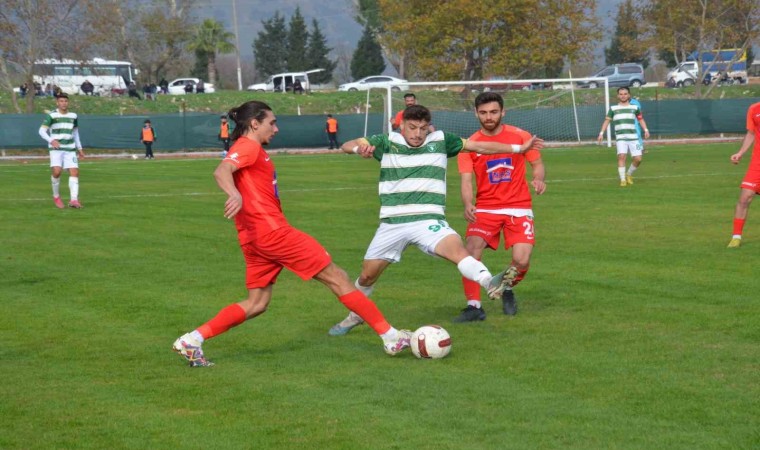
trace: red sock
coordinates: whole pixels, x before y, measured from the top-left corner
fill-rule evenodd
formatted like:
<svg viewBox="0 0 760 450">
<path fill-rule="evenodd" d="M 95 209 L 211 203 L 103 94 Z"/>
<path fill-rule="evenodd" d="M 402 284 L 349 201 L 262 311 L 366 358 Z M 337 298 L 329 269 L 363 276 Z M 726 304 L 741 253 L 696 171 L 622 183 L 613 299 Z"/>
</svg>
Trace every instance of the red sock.
<svg viewBox="0 0 760 450">
<path fill-rule="evenodd" d="M 734 218 L 733 223 L 733 235 L 742 235 L 743 228 L 745 223 L 746 219 L 742 219 Z"/>
<path fill-rule="evenodd" d="M 239 304 L 235 303 L 224 308 L 212 319 L 197 329 L 204 339 L 208 339 L 228 331 L 229 329 L 242 323 L 246 320 L 246 314 L 244 309 Z"/>
<path fill-rule="evenodd" d="M 529 269 L 529 266 L 524 269 L 525 270 L 519 270 L 518 268 L 518 274 L 514 281 L 513 280 L 512 287 L 514 287 L 515 286 L 524 279 Z M 514 261 L 512 263 L 514 266 Z"/>
<path fill-rule="evenodd" d="M 391 327 L 375 304 L 359 290 L 355 290 L 338 298 L 348 308 L 359 316 L 379 335 L 386 333 Z"/>
<path fill-rule="evenodd" d="M 462 276 L 462 282 L 465 296 L 468 301 L 473 300 L 480 301 L 481 297 L 481 287 L 479 283 L 475 281 L 470 280 Z"/>
</svg>

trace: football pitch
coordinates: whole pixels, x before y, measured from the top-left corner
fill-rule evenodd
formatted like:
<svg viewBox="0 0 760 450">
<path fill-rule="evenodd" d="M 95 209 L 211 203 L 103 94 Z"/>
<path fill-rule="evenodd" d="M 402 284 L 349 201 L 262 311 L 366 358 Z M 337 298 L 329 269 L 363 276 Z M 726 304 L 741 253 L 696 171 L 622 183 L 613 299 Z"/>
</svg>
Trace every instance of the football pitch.
<svg viewBox="0 0 760 450">
<path fill-rule="evenodd" d="M 619 188 L 613 148 L 596 147 L 544 150 L 548 192 L 534 199 L 537 241 L 527 279 L 515 289 L 520 313 L 514 317 L 503 316 L 500 303 L 483 300 L 489 318 L 480 323 L 456 324 L 450 322 L 464 305 L 460 276 L 454 265 L 411 248 L 384 274 L 372 296 L 394 327 L 414 329 L 425 324 L 441 324 L 452 334 L 453 350 L 445 360 L 418 360 L 408 351 L 396 357 L 385 356 L 380 339 L 365 325 L 340 338 L 326 333 L 347 311 L 319 282 L 304 282 L 286 270 L 279 278 L 267 313 L 203 344 L 215 367 L 191 370 L 171 349 L 172 341 L 245 296 L 244 265 L 233 224 L 222 216 L 225 197 L 211 177 L 219 159 L 85 160 L 80 167 L 82 210 L 57 210 L 52 203 L 48 162 L 0 162 L 0 449 L 79 448 L 440 449 L 758 449 L 760 440 L 760 211 L 750 211 L 741 249 L 727 249 L 733 212 L 750 155 L 737 167 L 728 162 L 739 143 L 650 146 L 632 187 Z M 317 238 L 354 280 L 378 222 L 378 162 L 349 155 L 275 155 L 281 201 L 290 223 Z M 450 159 L 447 219 L 463 235 L 464 228 L 455 159 Z M 507 253 L 486 251 L 483 262 L 495 273 L 508 263 Z M 60 184 L 64 201 L 68 200 L 67 175 Z"/>
</svg>

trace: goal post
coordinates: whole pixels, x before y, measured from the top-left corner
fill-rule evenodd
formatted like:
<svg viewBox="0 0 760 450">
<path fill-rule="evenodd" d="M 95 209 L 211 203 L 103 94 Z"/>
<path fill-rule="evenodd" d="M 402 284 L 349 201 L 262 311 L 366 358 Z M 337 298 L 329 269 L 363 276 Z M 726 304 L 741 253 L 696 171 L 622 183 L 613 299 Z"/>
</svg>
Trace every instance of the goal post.
<svg viewBox="0 0 760 450">
<path fill-rule="evenodd" d="M 474 98 L 482 92 L 498 92 L 503 96 L 506 113 L 503 122 L 523 129 L 542 138 L 551 145 L 568 145 L 595 142 L 601 125 L 610 106 L 608 82 L 605 78 L 586 78 L 458 81 L 412 82 L 372 89 L 384 93 L 382 123 L 369 128 L 382 129 L 384 134 L 390 130 L 390 123 L 397 112 L 405 109 L 404 96 L 407 92 L 415 94 L 418 103 L 430 109 L 432 114 L 432 124 L 438 129 L 467 137 L 479 129 L 480 125 L 474 112 Z M 577 86 L 588 86 L 592 81 L 605 88 L 581 88 Z M 607 146 L 611 146 L 611 135 L 608 129 Z M 373 114 L 375 121 L 379 114 Z M 377 113 L 379 108 L 371 108 Z"/>
</svg>

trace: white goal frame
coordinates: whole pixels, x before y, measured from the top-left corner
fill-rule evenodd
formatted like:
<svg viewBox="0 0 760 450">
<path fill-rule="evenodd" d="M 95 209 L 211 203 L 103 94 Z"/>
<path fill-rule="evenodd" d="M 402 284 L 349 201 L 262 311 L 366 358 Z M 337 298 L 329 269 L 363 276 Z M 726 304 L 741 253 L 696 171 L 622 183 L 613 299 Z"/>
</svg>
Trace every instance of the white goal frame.
<svg viewBox="0 0 760 450">
<path fill-rule="evenodd" d="M 388 121 L 394 116 L 392 99 L 394 90 L 399 96 L 399 92 L 404 93 L 406 89 L 411 93 L 424 87 L 439 88 L 446 86 L 500 85 L 525 84 L 538 85 L 548 83 L 553 85 L 552 90 L 569 89 L 571 94 L 575 133 L 575 139 L 566 141 L 552 141 L 550 145 L 575 145 L 592 143 L 587 140 L 583 141 L 581 136 L 575 90 L 580 89 L 576 84 L 594 82 L 599 83 L 599 88 L 589 88 L 593 89 L 603 89 L 604 107 L 603 115 L 608 112 L 611 104 L 610 100 L 609 79 L 601 77 L 583 77 L 577 78 L 531 79 L 509 80 L 489 80 L 455 81 L 388 83 L 385 87 L 385 94 L 384 115 L 386 119 L 382 130 L 388 130 Z M 612 147 L 611 126 L 606 129 L 607 146 Z M 601 129 L 601 120 L 598 125 Z"/>
</svg>

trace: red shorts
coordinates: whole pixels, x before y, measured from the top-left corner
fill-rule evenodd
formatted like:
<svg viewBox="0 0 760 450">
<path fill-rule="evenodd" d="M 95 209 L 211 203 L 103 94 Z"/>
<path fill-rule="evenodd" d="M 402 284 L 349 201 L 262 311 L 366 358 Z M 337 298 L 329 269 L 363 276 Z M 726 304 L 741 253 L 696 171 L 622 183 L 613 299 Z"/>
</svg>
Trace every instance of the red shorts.
<svg viewBox="0 0 760 450">
<path fill-rule="evenodd" d="M 750 168 L 747 172 L 740 186 L 741 189 L 746 189 L 754 191 L 756 193 L 760 194 L 760 168 Z"/>
<path fill-rule="evenodd" d="M 305 280 L 311 279 L 331 263 L 331 256 L 313 237 L 292 227 L 281 227 L 269 233 L 259 240 L 241 245 L 246 264 L 246 285 L 248 289 L 262 288 L 274 283 L 282 269 L 286 268 Z"/>
<path fill-rule="evenodd" d="M 479 212 L 476 215 L 476 222 L 469 224 L 466 232 L 466 236 L 477 236 L 482 238 L 486 241 L 488 248 L 497 249 L 500 239 L 500 234 L 502 230 L 505 238 L 505 249 L 510 249 L 514 244 L 523 243 L 535 245 L 535 239 L 533 218 L 530 216 L 523 216 L 519 217 L 507 215 L 494 214 Z"/>
</svg>

